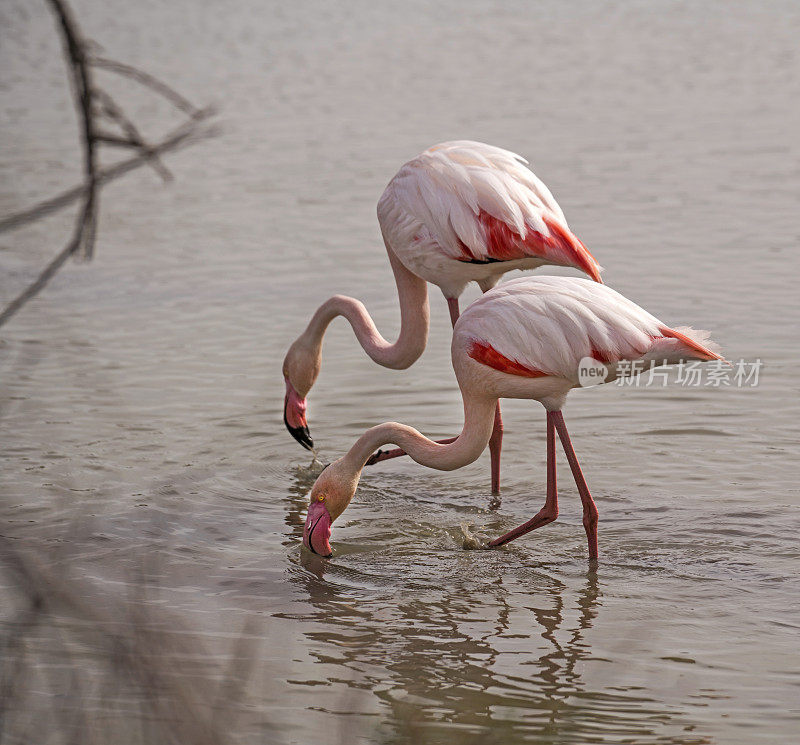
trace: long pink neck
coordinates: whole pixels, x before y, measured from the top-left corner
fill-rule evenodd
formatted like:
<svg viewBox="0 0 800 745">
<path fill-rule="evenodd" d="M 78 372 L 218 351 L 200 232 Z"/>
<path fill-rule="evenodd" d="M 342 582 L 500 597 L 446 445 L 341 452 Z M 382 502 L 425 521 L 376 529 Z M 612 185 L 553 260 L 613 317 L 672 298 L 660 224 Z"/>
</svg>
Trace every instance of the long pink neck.
<svg viewBox="0 0 800 745">
<path fill-rule="evenodd" d="M 363 303 L 356 299 L 340 295 L 332 297 L 319 307 L 303 334 L 313 347 L 319 348 L 328 325 L 338 316 L 344 316 L 350 324 L 361 346 L 373 361 L 385 367 L 396 369 L 405 369 L 417 360 L 424 350 L 427 342 L 429 319 L 429 308 L 427 283 L 404 267 L 391 250 L 387 246 L 387 251 L 397 286 L 401 316 L 401 330 L 395 343 L 388 342 L 379 332 Z"/>
<path fill-rule="evenodd" d="M 440 470 L 454 470 L 475 461 L 487 446 L 493 429 L 497 398 L 466 392 L 462 389 L 465 419 L 462 431 L 456 440 L 448 444 L 439 444 L 429 439 L 410 426 L 394 422 L 390 422 L 375 426 L 363 434 L 342 460 L 350 472 L 358 473 L 374 451 L 383 445 L 392 444 L 399 446 L 414 460 L 421 465 Z"/>
</svg>

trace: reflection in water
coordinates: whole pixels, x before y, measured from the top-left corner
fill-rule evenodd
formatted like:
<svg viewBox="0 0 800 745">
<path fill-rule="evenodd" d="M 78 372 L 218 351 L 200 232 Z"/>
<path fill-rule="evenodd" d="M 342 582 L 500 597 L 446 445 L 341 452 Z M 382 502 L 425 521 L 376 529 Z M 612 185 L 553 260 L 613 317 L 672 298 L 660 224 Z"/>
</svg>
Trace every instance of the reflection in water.
<svg viewBox="0 0 800 745">
<path fill-rule="evenodd" d="M 527 566 L 506 577 L 484 578 L 482 569 L 458 578 L 450 574 L 436 585 L 437 558 L 405 563 L 405 571 L 380 578 L 386 589 L 371 592 L 353 588 L 358 575 L 369 576 L 374 587 L 381 566 L 366 553 L 354 557 L 364 565 L 355 570 L 302 551 L 299 561 L 306 572 L 297 572 L 292 579 L 308 598 L 313 612 L 292 617 L 309 623 L 308 642 L 328 683 L 345 678 L 351 688 L 371 692 L 389 710 L 390 742 L 452 742 L 455 735 L 480 738 L 480 742 L 517 742 L 546 735 L 551 738 L 588 737 L 611 724 L 617 736 L 652 737 L 674 715 L 632 690 L 598 688 L 583 680 L 588 666 L 605 661 L 594 658 L 588 634 L 602 608 L 601 584 L 596 569 L 590 569 L 572 583 Z M 658 742 L 703 743 L 707 739 L 682 737 Z"/>
<path fill-rule="evenodd" d="M 325 465 L 314 458 L 309 465 L 296 465 L 289 491 L 288 507 L 285 519 L 286 525 L 292 529 L 293 535 L 298 532 L 294 529 L 299 526 L 299 536 L 302 537 L 302 530 L 308 505 L 309 493 L 317 477 Z"/>
</svg>

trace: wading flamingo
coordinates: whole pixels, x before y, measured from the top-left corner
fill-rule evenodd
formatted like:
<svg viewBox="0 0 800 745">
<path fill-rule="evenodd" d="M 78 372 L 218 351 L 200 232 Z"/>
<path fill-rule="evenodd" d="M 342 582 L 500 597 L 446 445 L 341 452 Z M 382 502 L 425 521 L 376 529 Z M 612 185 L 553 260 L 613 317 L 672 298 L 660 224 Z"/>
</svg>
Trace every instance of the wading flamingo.
<svg viewBox="0 0 800 745">
<path fill-rule="evenodd" d="M 306 398 L 319 373 L 323 335 L 331 321 L 340 314 L 349 321 L 361 346 L 373 361 L 387 368 L 406 369 L 423 353 L 428 336 L 429 310 L 426 280 L 440 287 L 447 301 L 453 325 L 459 316 L 458 298 L 472 280 L 485 292 L 495 286 L 503 274 L 513 269 L 533 269 L 545 264 L 576 267 L 600 283 L 600 266 L 579 239 L 570 232 L 563 212 L 546 186 L 526 167 L 526 161 L 510 151 L 473 141 L 453 141 L 435 145 L 404 165 L 387 186 L 377 205 L 378 218 L 398 291 L 401 317 L 400 335 L 393 344 L 385 340 L 360 301 L 337 294 L 319 307 L 307 327 L 291 346 L 282 365 L 285 380 L 284 423 L 294 438 L 307 449 L 314 448 L 306 417 Z M 490 444 L 492 494 L 498 494 L 502 423 L 498 404 Z M 401 449 L 382 454 L 381 460 L 405 454 Z"/>
<path fill-rule="evenodd" d="M 302 542 L 315 553 L 329 557 L 332 553 L 329 542 L 332 522 L 342 514 L 354 495 L 363 468 L 378 447 L 388 443 L 398 445 L 419 464 L 441 470 L 453 470 L 475 461 L 486 447 L 491 436 L 497 400 L 502 397 L 538 400 L 547 410 L 547 483 L 545 505 L 532 519 L 488 544 L 496 547 L 557 519 L 558 511 L 556 483 L 555 436 L 557 431 L 581 497 L 590 560 L 598 557 L 597 532 L 598 513 L 572 447 L 561 411 L 568 392 L 579 385 L 580 367 L 606 365 L 606 383 L 624 372 L 621 362 L 637 361 L 637 370 L 687 360 L 722 360 L 707 341 L 707 333 L 688 328 L 672 329 L 608 286 L 575 277 L 522 277 L 499 285 L 469 306 L 455 324 L 452 343 L 452 361 L 463 399 L 465 421 L 460 435 L 451 444 L 436 444 L 408 425 L 390 422 L 368 429 L 345 455 L 324 469 L 312 488 Z"/>
</svg>

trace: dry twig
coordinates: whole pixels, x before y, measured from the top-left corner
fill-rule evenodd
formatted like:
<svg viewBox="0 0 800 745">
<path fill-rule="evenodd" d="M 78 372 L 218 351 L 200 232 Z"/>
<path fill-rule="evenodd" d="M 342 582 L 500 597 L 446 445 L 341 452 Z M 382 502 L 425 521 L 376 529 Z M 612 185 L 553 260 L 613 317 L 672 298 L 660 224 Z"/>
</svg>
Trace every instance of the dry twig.
<svg viewBox="0 0 800 745">
<path fill-rule="evenodd" d="M 70 256 L 80 253 L 87 259 L 92 259 L 96 235 L 100 186 L 147 162 L 167 182 L 173 177 L 160 159 L 161 154 L 214 134 L 214 128 L 198 129 L 199 124 L 213 113 L 212 108 L 199 109 L 163 82 L 129 65 L 88 54 L 91 44 L 83 38 L 66 0 L 47 0 L 57 19 L 68 67 L 75 105 L 80 117 L 84 177 L 81 185 L 28 209 L 0 220 L 0 231 L 16 228 L 41 218 L 78 199 L 82 201 L 71 237 L 63 249 L 51 260 L 38 277 L 0 312 L 0 327 L 11 319 L 28 301 L 39 293 Z M 109 93 L 94 83 L 93 68 L 103 69 L 134 80 L 163 97 L 176 108 L 189 116 L 189 120 L 159 143 L 149 144 L 132 121 Z M 136 156 L 105 169 L 100 169 L 97 158 L 98 146 L 105 145 L 135 149 Z M 107 119 L 120 129 L 122 134 L 101 130 L 98 123 L 101 118 Z"/>
</svg>

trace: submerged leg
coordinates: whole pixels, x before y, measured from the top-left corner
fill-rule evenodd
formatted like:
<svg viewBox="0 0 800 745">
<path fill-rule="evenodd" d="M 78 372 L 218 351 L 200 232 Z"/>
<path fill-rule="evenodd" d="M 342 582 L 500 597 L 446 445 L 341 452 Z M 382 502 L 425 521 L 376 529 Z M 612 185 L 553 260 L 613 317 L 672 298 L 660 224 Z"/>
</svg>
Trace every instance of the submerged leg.
<svg viewBox="0 0 800 745">
<path fill-rule="evenodd" d="M 573 448 L 561 411 L 557 411 L 552 414 L 559 437 L 561 441 L 576 483 L 583 506 L 583 522 L 587 536 L 589 555 L 590 560 L 596 560 L 598 556 L 598 540 L 597 533 L 598 511 L 590 493 Z"/>
<path fill-rule="evenodd" d="M 532 519 L 489 543 L 489 547 L 498 547 L 535 529 L 543 526 L 555 520 L 558 514 L 555 450 L 555 421 L 553 412 L 547 412 L 547 488 L 545 505 Z"/>
</svg>

